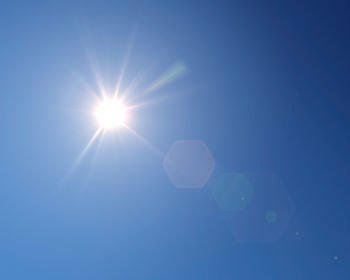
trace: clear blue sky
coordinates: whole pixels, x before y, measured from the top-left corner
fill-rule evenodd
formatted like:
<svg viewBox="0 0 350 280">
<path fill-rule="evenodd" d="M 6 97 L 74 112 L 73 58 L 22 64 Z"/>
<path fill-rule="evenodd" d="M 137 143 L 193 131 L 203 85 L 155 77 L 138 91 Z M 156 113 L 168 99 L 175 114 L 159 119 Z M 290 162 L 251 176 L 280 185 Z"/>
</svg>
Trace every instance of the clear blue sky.
<svg viewBox="0 0 350 280">
<path fill-rule="evenodd" d="M 0 5 L 0 98 L 0 186 L 0 279 L 220 279 L 350 279 L 349 207 L 350 163 L 350 115 L 349 80 L 350 68 L 349 5 L 344 1 L 102 1 L 2 1 Z M 95 143 L 71 173 L 70 169 L 96 129 L 95 121 L 88 112 L 91 98 L 82 81 L 97 89 L 93 70 L 100 74 L 107 88 L 116 82 L 128 48 L 130 53 L 124 76 L 125 86 L 139 73 L 146 75 L 139 81 L 139 88 L 145 88 L 179 62 L 187 69 L 182 76 L 144 97 L 143 101 L 157 101 L 132 112 L 132 127 L 154 148 L 127 131 L 106 134 L 103 141 Z M 236 216 L 228 218 L 215 199 L 215 187 L 223 174 L 276 174 L 284 191 L 277 191 L 265 201 L 277 204 L 284 211 L 290 202 L 294 211 L 268 212 L 263 227 L 285 218 L 279 237 L 269 242 L 255 235 L 262 228 L 245 218 L 239 222 Z M 176 140 L 203 140 L 216 162 L 215 169 L 202 189 L 175 188 L 162 166 L 163 157 Z M 255 190 L 252 202 L 262 194 Z M 242 229 L 237 236 L 236 228 Z"/>
</svg>

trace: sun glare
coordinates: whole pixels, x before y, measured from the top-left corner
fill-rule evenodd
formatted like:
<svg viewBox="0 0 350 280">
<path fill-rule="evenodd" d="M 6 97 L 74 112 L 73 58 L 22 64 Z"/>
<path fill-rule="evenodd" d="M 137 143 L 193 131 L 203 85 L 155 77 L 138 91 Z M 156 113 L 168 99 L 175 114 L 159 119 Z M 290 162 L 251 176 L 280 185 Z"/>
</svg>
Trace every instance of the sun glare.
<svg viewBox="0 0 350 280">
<path fill-rule="evenodd" d="M 95 65 L 94 58 L 90 61 L 96 84 L 95 87 L 90 85 L 83 79 L 79 76 L 86 90 L 94 96 L 98 102 L 95 107 L 89 109 L 82 112 L 88 112 L 90 117 L 94 117 L 97 124 L 96 130 L 77 158 L 66 176 L 65 181 L 80 163 L 98 138 L 101 144 L 106 132 L 116 132 L 119 136 L 119 129 L 124 130 L 134 135 L 156 153 L 162 157 L 165 156 L 157 148 L 150 143 L 137 132 L 133 128 L 130 123 L 134 117 L 134 112 L 139 108 L 157 101 L 157 97 L 148 101 L 144 98 L 168 83 L 176 79 L 180 76 L 185 73 L 186 68 L 183 63 L 176 63 L 175 65 L 144 89 L 139 87 L 138 82 L 140 82 L 145 73 L 141 73 L 131 80 L 130 84 L 121 87 L 126 66 L 127 56 L 126 57 L 120 75 L 117 81 L 110 81 L 109 86 L 106 87 L 102 78 L 101 73 L 98 73 L 98 65 Z M 113 89 L 111 92 L 106 91 L 106 88 Z M 136 103 L 138 97 L 142 102 Z M 117 82 L 114 88 L 109 87 Z"/>
<path fill-rule="evenodd" d="M 119 127 L 124 124 L 126 116 L 126 109 L 122 102 L 118 100 L 109 99 L 105 99 L 98 104 L 95 114 L 98 121 L 101 127 L 105 129 L 113 129 Z"/>
</svg>

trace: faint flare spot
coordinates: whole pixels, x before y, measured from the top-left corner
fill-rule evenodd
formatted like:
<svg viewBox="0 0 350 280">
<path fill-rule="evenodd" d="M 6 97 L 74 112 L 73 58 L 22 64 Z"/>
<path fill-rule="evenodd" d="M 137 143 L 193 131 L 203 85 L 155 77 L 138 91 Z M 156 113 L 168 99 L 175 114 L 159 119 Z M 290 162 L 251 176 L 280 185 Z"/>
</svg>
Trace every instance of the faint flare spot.
<svg viewBox="0 0 350 280">
<path fill-rule="evenodd" d="M 182 140 L 180 141 L 176 141 L 171 147 L 165 157 L 163 163 L 163 167 L 174 186 L 180 188 L 202 188 L 207 182 L 215 167 L 215 161 L 208 148 L 204 142 L 200 140 Z"/>
<path fill-rule="evenodd" d="M 272 173 L 224 173 L 218 179 L 212 190 L 212 195 L 220 210 L 224 221 L 234 240 L 238 242 L 276 242 L 286 230 L 293 215 L 295 210 L 295 205 L 286 188 L 277 175 Z"/>
<path fill-rule="evenodd" d="M 249 204 L 254 194 L 254 191 L 248 179 L 244 174 L 236 173 L 223 173 L 218 179 L 212 191 L 212 194 L 215 200 L 222 211 L 240 211 L 246 208 Z"/>
<path fill-rule="evenodd" d="M 338 256 L 334 256 L 333 259 L 334 261 L 338 261 L 339 259 L 339 257 Z"/>
<path fill-rule="evenodd" d="M 277 220 L 277 213 L 274 211 L 270 210 L 266 212 L 265 216 L 265 220 L 269 223 L 275 223 Z"/>
<path fill-rule="evenodd" d="M 162 75 L 154 82 L 147 88 L 146 93 L 149 93 L 154 91 L 175 80 L 181 77 L 186 73 L 187 69 L 186 64 L 182 62 L 177 62 Z"/>
</svg>

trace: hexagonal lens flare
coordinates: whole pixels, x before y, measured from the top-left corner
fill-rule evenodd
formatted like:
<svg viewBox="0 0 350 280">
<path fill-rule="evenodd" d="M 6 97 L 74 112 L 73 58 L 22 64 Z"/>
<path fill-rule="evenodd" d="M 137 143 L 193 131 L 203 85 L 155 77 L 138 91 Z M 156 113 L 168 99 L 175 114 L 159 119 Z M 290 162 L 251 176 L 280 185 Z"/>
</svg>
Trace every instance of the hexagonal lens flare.
<svg viewBox="0 0 350 280">
<path fill-rule="evenodd" d="M 200 188 L 205 185 L 215 167 L 215 161 L 205 143 L 199 140 L 184 140 L 180 141 L 176 141 L 171 147 L 164 159 L 163 166 L 167 174 L 175 187 L 182 188 Z"/>
<path fill-rule="evenodd" d="M 228 173 L 220 176 L 212 191 L 213 197 L 221 211 L 222 217 L 234 239 L 239 242 L 272 242 L 277 240 L 285 231 L 294 212 L 295 206 L 285 187 L 276 174 L 263 174 L 249 174 Z"/>
</svg>

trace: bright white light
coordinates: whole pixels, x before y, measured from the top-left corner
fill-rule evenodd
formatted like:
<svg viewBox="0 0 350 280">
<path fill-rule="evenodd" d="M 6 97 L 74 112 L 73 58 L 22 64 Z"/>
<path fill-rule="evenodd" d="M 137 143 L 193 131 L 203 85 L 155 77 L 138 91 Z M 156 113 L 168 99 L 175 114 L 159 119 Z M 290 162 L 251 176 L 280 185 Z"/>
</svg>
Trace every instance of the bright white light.
<svg viewBox="0 0 350 280">
<path fill-rule="evenodd" d="M 121 101 L 110 99 L 104 99 L 98 106 L 96 110 L 96 117 L 101 127 L 105 129 L 113 129 L 123 125 L 126 117 L 126 109 Z"/>
</svg>

